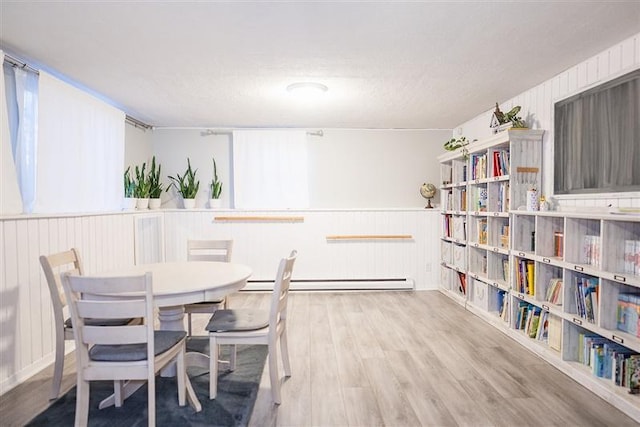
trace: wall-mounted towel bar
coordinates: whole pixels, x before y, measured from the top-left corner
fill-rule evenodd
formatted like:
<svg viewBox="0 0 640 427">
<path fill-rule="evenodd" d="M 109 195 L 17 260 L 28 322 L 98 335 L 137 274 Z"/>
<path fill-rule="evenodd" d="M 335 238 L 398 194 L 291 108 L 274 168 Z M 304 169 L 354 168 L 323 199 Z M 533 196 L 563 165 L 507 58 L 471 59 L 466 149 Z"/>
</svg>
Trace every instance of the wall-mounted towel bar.
<svg viewBox="0 0 640 427">
<path fill-rule="evenodd" d="M 228 222 L 304 222 L 304 216 L 216 216 L 213 221 Z"/>
<path fill-rule="evenodd" d="M 326 236 L 326 240 L 330 241 L 347 240 L 409 240 L 413 239 L 413 235 L 330 235 Z"/>
</svg>

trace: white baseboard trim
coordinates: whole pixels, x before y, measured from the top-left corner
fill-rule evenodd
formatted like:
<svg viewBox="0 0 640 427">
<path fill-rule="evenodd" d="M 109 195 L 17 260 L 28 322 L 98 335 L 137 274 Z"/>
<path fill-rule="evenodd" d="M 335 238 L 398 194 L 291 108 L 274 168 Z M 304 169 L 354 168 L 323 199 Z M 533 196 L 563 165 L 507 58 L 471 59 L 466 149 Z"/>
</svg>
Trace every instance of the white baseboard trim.
<svg viewBox="0 0 640 427">
<path fill-rule="evenodd" d="M 304 279 L 292 280 L 290 290 L 317 290 L 321 291 L 330 290 L 415 290 L 415 280 L 408 278 L 392 278 L 390 279 L 333 279 L 329 280 L 315 279 Z M 273 290 L 273 281 L 267 280 L 249 280 L 247 286 L 242 290 L 253 291 Z"/>
</svg>

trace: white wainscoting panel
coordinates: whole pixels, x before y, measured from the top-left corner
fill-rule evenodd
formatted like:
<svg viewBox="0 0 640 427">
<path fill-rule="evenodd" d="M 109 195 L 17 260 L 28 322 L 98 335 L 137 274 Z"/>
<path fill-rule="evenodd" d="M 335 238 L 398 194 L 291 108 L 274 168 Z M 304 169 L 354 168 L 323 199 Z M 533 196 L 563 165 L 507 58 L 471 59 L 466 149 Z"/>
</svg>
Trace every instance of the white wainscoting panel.
<svg viewBox="0 0 640 427">
<path fill-rule="evenodd" d="M 2 243 L 0 247 L 0 395 L 52 362 L 55 342 L 50 294 L 38 260 L 40 255 L 54 253 L 75 247 L 79 249 L 85 269 L 88 274 L 131 265 L 134 259 L 133 218 L 132 214 L 108 214 L 102 215 L 67 216 L 37 216 L 0 218 L 0 235 Z"/>
<path fill-rule="evenodd" d="M 293 288 L 314 289 L 314 282 L 318 288 L 385 288 L 385 279 L 407 279 L 408 287 L 419 289 L 436 288 L 438 283 L 436 263 L 439 249 L 438 229 L 440 216 L 436 210 L 410 209 L 406 210 L 321 210 L 299 211 L 212 211 L 202 210 L 184 211 L 174 210 L 165 212 L 165 254 L 168 261 L 186 259 L 186 240 L 191 239 L 234 239 L 233 260 L 250 266 L 253 270 L 252 281 L 267 281 L 274 279 L 278 260 L 294 249 L 298 250 Z M 327 237 L 337 235 L 368 236 L 411 235 L 410 239 L 380 239 L 328 240 Z M 302 221 L 286 221 L 291 218 L 303 217 Z M 388 282 L 388 287 L 399 287 L 396 282 Z M 218 216 L 232 219 L 215 220 Z M 278 221 L 270 221 L 269 217 L 276 217 Z"/>
</svg>

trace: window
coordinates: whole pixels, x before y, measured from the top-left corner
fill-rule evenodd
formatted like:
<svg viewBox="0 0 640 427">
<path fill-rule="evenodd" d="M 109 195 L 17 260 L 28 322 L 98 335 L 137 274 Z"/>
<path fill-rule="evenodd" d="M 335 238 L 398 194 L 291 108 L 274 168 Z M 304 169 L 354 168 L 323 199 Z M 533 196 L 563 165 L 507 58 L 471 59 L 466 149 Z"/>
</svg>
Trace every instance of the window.
<svg viewBox="0 0 640 427">
<path fill-rule="evenodd" d="M 307 156 L 307 136 L 305 131 L 291 130 L 277 131 L 245 130 L 233 132 L 233 149 L 234 207 L 240 209 L 266 209 L 307 208 L 309 204 L 308 187 Z"/>
</svg>

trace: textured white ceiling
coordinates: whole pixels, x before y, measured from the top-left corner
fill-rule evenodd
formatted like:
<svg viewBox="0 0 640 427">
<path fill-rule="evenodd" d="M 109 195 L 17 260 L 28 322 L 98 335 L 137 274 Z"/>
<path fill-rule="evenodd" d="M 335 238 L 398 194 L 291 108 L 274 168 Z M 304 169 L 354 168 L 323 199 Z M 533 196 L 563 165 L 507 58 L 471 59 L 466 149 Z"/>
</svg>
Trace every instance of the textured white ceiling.
<svg viewBox="0 0 640 427">
<path fill-rule="evenodd" d="M 72 80 L 106 98 L 133 117 L 156 126 L 213 127 L 451 128 L 506 100 L 640 31 L 640 1 L 614 2 L 288 2 L 258 2 L 226 3 L 175 1 L 123 2 L 85 1 L 47 3 L 0 1 L 0 46 L 9 53 Z M 285 89 L 289 83 L 310 79 L 330 87 L 325 97 L 312 105 L 293 101 Z"/>
</svg>

